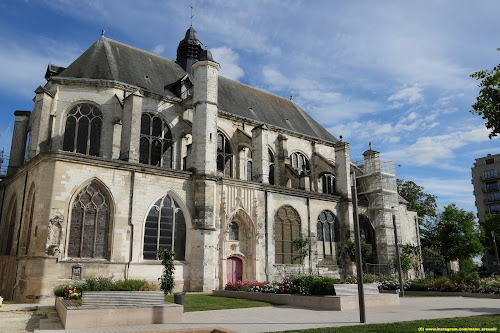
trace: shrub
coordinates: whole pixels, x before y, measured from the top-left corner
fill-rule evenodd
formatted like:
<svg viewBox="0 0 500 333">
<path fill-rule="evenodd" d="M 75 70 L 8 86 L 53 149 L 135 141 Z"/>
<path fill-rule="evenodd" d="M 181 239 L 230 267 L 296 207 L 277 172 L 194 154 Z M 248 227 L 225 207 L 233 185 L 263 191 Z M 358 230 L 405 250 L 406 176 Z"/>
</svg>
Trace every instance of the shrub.
<svg viewBox="0 0 500 333">
<path fill-rule="evenodd" d="M 299 293 L 306 295 L 309 295 L 310 289 L 310 285 L 316 280 L 320 279 L 320 277 L 314 275 L 308 274 L 305 274 L 295 277 L 292 281 L 295 286 L 295 288 L 294 292 Z"/>
<path fill-rule="evenodd" d="M 315 280 L 310 284 L 309 291 L 311 295 L 336 295 L 335 292 L 334 284 L 338 284 L 339 279 L 335 279 L 327 277 L 323 277 Z"/>
<path fill-rule="evenodd" d="M 64 285 L 66 286 L 59 286 L 55 288 L 54 287 L 53 294 L 57 297 L 63 297 L 63 293 L 66 287 L 68 287 L 68 285 Z"/>
<path fill-rule="evenodd" d="M 111 277 L 107 278 L 99 276 L 97 278 L 93 277 L 87 278 L 85 280 L 81 285 L 81 289 L 84 291 L 110 291 L 114 289 L 113 277 Z"/>
<path fill-rule="evenodd" d="M 159 285 L 151 282 L 147 282 L 138 290 L 143 291 L 159 291 L 160 289 Z"/>
<path fill-rule="evenodd" d="M 80 299 L 81 297 L 81 288 L 77 286 L 65 285 L 61 286 L 59 286 L 55 288 L 53 292 L 56 297 L 62 297 L 65 299 Z"/>
<path fill-rule="evenodd" d="M 141 280 L 132 279 L 128 280 L 119 280 L 114 283 L 114 285 L 113 290 L 118 291 L 139 291 L 146 284 L 146 280 Z"/>
</svg>

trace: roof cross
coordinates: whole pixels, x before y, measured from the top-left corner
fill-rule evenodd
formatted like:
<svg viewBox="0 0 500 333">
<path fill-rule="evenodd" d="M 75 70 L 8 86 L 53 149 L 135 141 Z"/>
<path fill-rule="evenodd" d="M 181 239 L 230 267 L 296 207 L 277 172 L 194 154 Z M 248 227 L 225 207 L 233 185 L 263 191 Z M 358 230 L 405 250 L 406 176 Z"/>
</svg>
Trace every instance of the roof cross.
<svg viewBox="0 0 500 333">
<path fill-rule="evenodd" d="M 194 17 L 193 13 L 193 9 L 194 7 L 192 3 L 189 5 L 189 6 L 191 10 L 191 17 L 190 15 L 191 26 L 192 28 L 193 17 Z"/>
</svg>

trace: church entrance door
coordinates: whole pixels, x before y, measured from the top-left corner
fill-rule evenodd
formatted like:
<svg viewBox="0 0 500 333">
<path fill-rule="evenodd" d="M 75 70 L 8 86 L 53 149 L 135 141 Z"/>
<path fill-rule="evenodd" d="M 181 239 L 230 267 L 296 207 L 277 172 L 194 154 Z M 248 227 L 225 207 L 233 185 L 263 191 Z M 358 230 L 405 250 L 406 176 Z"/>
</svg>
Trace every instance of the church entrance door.
<svg viewBox="0 0 500 333">
<path fill-rule="evenodd" d="M 229 257 L 227 260 L 227 283 L 234 283 L 237 281 L 241 281 L 243 276 L 242 272 L 243 268 L 242 260 L 236 257 Z"/>
</svg>

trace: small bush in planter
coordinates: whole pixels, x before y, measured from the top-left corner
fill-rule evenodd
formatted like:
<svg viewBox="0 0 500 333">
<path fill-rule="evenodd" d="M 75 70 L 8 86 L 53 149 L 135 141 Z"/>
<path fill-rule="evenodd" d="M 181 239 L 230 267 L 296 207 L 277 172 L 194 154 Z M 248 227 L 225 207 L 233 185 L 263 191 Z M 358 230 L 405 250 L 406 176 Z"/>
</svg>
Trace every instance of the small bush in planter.
<svg viewBox="0 0 500 333">
<path fill-rule="evenodd" d="M 131 279 L 129 280 L 120 280 L 115 282 L 113 290 L 118 291 L 139 291 L 145 284 L 146 286 L 146 281 L 144 280 Z"/>
<path fill-rule="evenodd" d="M 99 276 L 96 278 L 94 277 L 86 278 L 84 283 L 81 286 L 82 290 L 85 291 L 109 291 L 113 290 L 114 286 L 113 277 L 106 278 L 104 277 Z"/>
<path fill-rule="evenodd" d="M 341 282 L 340 280 L 328 277 L 324 277 L 313 281 L 310 285 L 309 288 L 309 293 L 312 295 L 336 295 L 335 291 L 334 284 L 340 284 Z"/>
<path fill-rule="evenodd" d="M 320 277 L 314 275 L 308 274 L 305 274 L 295 277 L 292 281 L 295 288 L 294 292 L 302 294 L 307 295 L 310 293 L 310 285 L 315 281 L 321 279 Z"/>
</svg>

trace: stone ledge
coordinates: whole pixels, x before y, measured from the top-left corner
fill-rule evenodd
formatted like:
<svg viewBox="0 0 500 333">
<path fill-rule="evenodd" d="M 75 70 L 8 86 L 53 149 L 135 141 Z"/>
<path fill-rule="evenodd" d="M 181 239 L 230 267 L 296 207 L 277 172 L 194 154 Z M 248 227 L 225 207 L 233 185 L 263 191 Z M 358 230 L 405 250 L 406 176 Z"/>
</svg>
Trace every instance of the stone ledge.
<svg viewBox="0 0 500 333">
<path fill-rule="evenodd" d="M 62 299 L 61 297 L 56 297 L 55 306 L 60 319 L 65 329 L 88 328 L 141 325 L 172 323 L 182 323 L 183 317 L 183 306 L 166 302 L 164 305 L 144 306 L 131 306 L 87 307 L 75 306 Z"/>
<path fill-rule="evenodd" d="M 459 296 L 463 297 L 482 298 L 500 299 L 500 294 L 479 293 L 463 292 L 450 292 L 428 291 L 409 291 L 405 290 L 404 293 L 405 295 L 416 296 L 427 296 L 448 297 L 452 297 Z M 380 293 L 387 294 L 395 294 L 395 290 L 381 290 Z"/>
<path fill-rule="evenodd" d="M 215 296 L 248 299 L 283 305 L 289 305 L 301 307 L 341 311 L 358 309 L 358 296 L 311 296 L 292 294 L 277 294 L 253 292 L 218 290 L 214 290 L 212 294 Z M 394 294 L 370 294 L 365 296 L 365 306 L 369 308 L 385 306 L 395 306 L 399 305 L 399 296 Z"/>
</svg>

